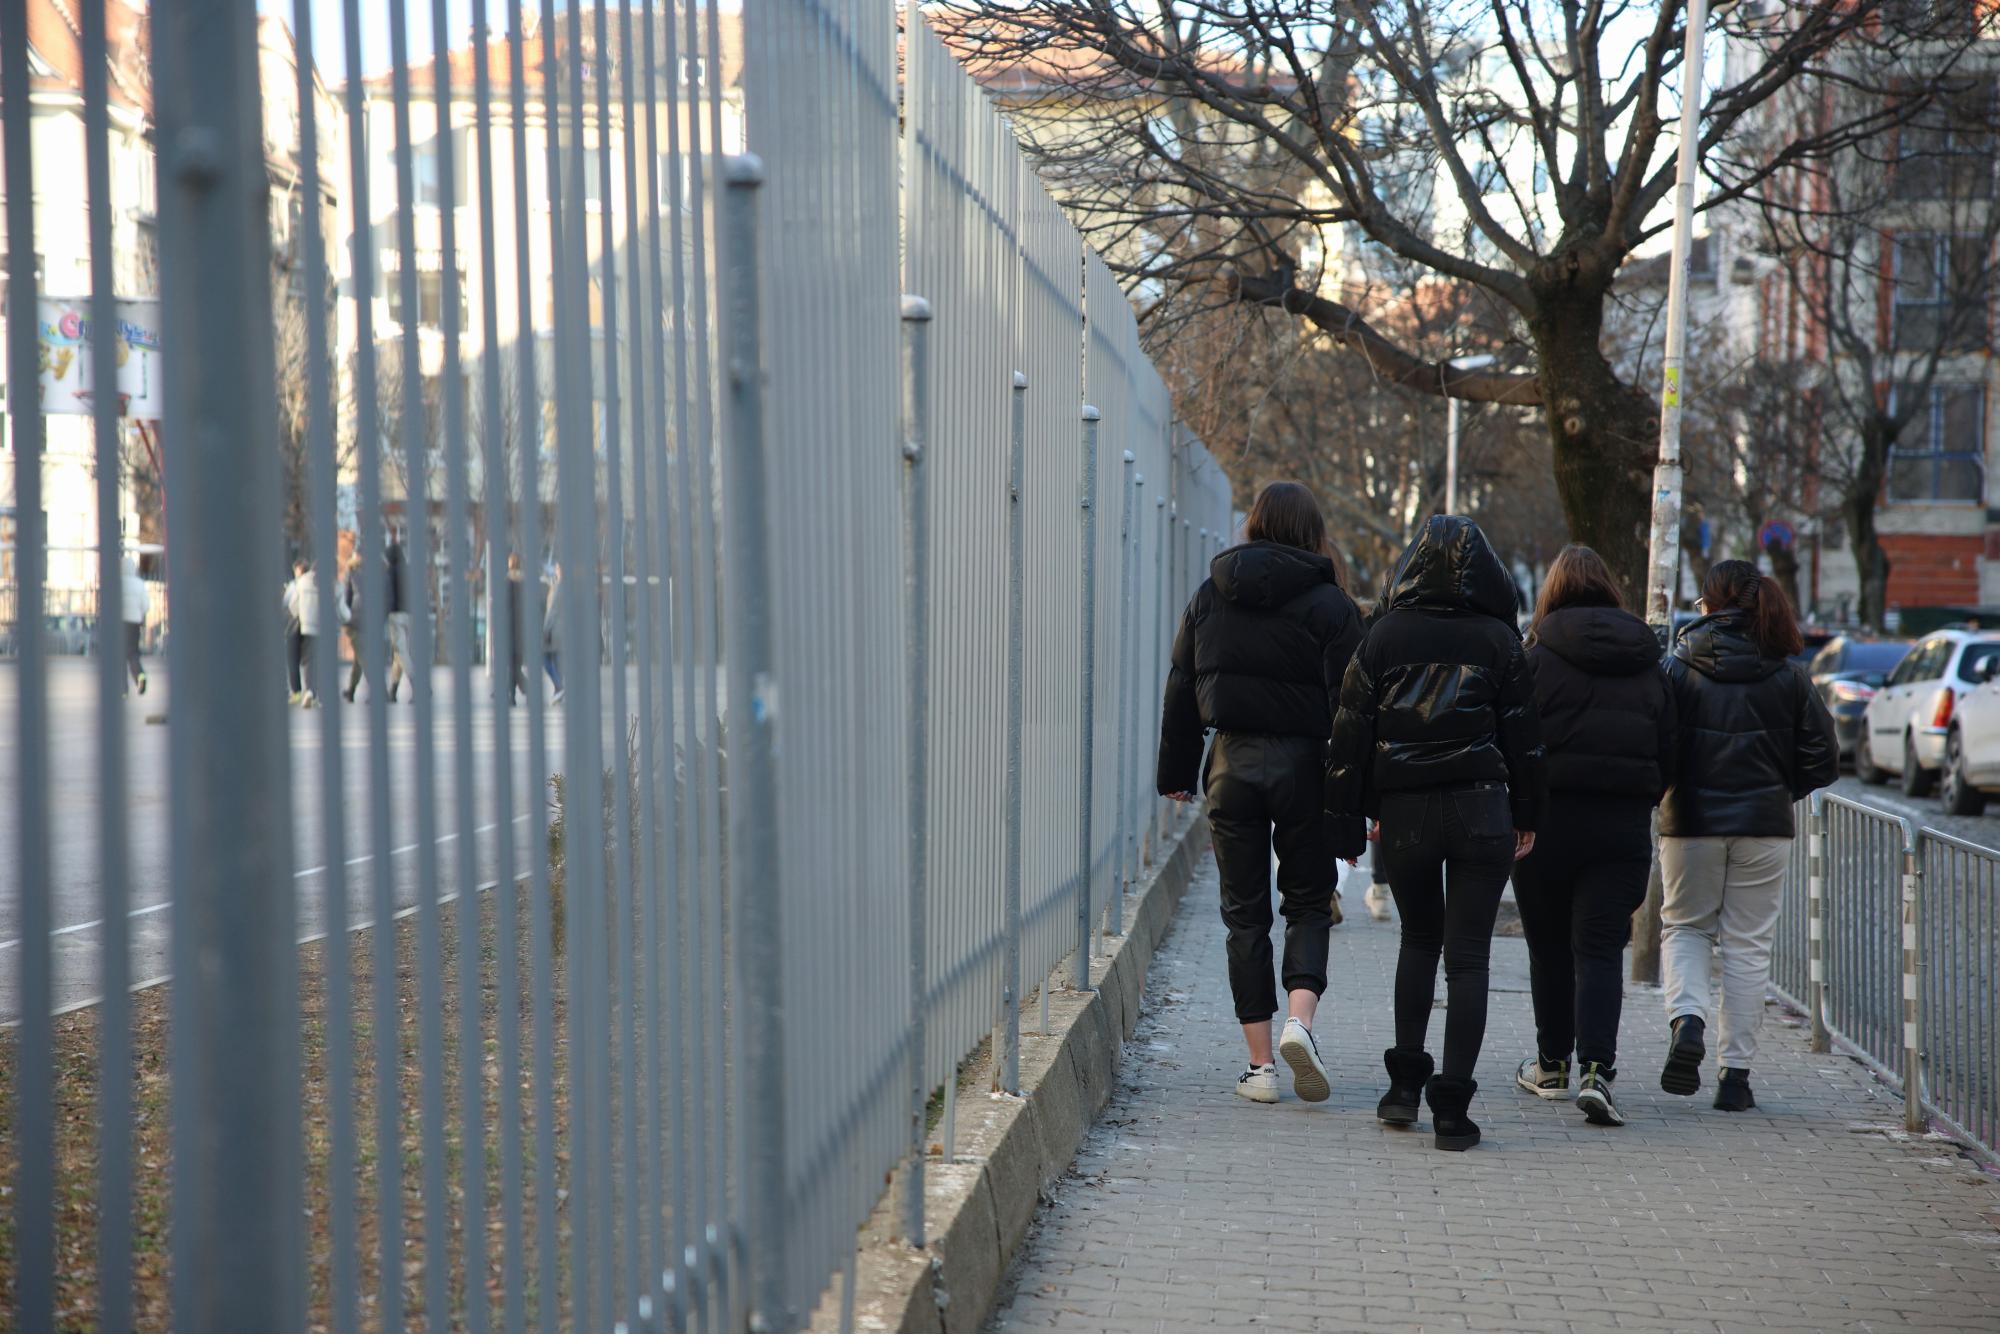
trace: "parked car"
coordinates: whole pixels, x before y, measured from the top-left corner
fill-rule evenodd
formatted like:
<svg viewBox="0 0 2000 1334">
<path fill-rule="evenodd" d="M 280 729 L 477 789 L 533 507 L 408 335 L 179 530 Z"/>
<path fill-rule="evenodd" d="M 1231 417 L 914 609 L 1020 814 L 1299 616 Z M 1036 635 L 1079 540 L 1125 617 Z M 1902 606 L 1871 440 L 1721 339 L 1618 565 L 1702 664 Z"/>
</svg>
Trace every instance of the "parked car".
<svg viewBox="0 0 2000 1334">
<path fill-rule="evenodd" d="M 1946 737 L 1945 759 L 1938 790 L 1941 805 L 1947 814 L 1966 816 L 1982 814 L 1991 795 L 2000 794 L 2000 656 L 1994 656 L 1981 667 L 1985 680 L 1958 700 Z"/>
<path fill-rule="evenodd" d="M 1959 699 L 1984 681 L 1988 663 L 2000 657 L 2000 638 L 1990 633 L 1946 628 L 1917 641 L 1866 705 L 1862 734 L 1855 758 L 1856 773 L 1864 782 L 1881 783 L 1892 773 L 1900 777 L 1901 790 L 1910 797 L 1930 794 L 1945 764 L 1947 740 Z"/>
<path fill-rule="evenodd" d="M 1909 652 L 1909 640 L 1874 640 L 1851 634 L 1841 634 L 1828 641 L 1812 656 L 1807 669 L 1813 683 L 1835 719 L 1841 761 L 1850 762 L 1857 753 L 1867 704 L 1885 684 L 1889 675 Z"/>
</svg>

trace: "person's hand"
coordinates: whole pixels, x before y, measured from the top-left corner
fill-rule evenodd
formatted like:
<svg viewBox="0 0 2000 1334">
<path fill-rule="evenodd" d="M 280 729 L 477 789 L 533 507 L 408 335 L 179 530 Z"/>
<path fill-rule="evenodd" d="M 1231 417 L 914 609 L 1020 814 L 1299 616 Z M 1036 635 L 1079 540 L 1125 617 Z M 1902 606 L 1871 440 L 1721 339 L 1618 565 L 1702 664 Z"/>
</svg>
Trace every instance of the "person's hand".
<svg viewBox="0 0 2000 1334">
<path fill-rule="evenodd" d="M 1515 830 L 1516 848 L 1513 858 L 1517 861 L 1528 856 L 1534 847 L 1536 836 L 1534 831 Z"/>
<path fill-rule="evenodd" d="M 1366 837 L 1368 842 L 1378 842 L 1380 837 L 1379 821 L 1369 820 Z"/>
<path fill-rule="evenodd" d="M 1166 794 L 1167 799 L 1179 803 L 1191 803 L 1194 799 L 1194 793 L 1190 791 L 1182 791 Z"/>
</svg>

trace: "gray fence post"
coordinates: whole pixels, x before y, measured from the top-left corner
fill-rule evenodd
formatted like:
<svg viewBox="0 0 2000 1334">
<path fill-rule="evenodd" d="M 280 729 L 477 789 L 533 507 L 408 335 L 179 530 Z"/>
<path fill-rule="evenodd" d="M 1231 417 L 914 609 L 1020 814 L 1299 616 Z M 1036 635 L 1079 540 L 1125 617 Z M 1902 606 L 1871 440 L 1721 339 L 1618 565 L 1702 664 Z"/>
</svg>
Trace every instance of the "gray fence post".
<svg viewBox="0 0 2000 1334">
<path fill-rule="evenodd" d="M 728 619 L 728 690 L 733 800 L 729 801 L 731 880 L 739 889 L 738 920 L 774 924 L 782 911 L 776 748 L 781 694 L 776 672 L 767 503 L 769 467 L 764 429 L 757 245 L 757 192 L 765 177 L 760 159 L 746 154 L 726 159 L 720 223 L 728 448 L 724 450 L 726 551 L 738 596 Z M 786 1302 L 787 1219 L 783 958 L 775 928 L 740 932 L 735 942 L 744 1062 L 750 1092 L 743 1107 L 746 1172 L 743 1201 L 753 1331 L 781 1331 L 797 1324 Z"/>
<path fill-rule="evenodd" d="M 995 1043 L 994 1090 L 1012 1093 L 1019 1092 L 1021 951 L 1023 871 L 1023 728 L 1024 538 L 1025 397 L 1029 380 L 1018 370 L 1012 376 L 1008 517 L 1008 616 L 1005 809 L 1004 922 L 1005 935 L 1000 1006 Z"/>
<path fill-rule="evenodd" d="M 1095 406 L 1082 406 L 1083 438 L 1080 503 L 1082 538 L 1080 689 L 1079 837 L 1075 943 L 1068 985 L 1073 992 L 1090 989 L 1089 965 L 1092 954 L 1093 818 L 1094 777 L 1097 544 L 1096 493 L 1098 447 L 1101 414 Z M 1125 758 L 1121 747 L 1120 772 Z"/>
<path fill-rule="evenodd" d="M 1810 1049 L 1817 1054 L 1831 1051 L 1831 1041 L 1826 1019 L 1827 1005 L 1826 932 L 1825 926 L 1826 818 L 1822 799 L 1815 793 L 1809 808 L 1809 877 L 1808 881 L 1809 985 L 1808 1003 L 1811 1022 Z"/>
<path fill-rule="evenodd" d="M 1922 1070 L 1922 1034 L 1921 989 L 1923 960 L 1920 942 L 1923 917 L 1924 878 L 1919 839 L 1905 835 L 1901 929 L 1902 1017 L 1903 1021 L 1905 1126 L 1911 1133 L 1921 1133 L 1926 1127 Z"/>
<path fill-rule="evenodd" d="M 905 649 L 907 680 L 907 750 L 909 954 L 910 1024 L 907 1038 L 911 1120 L 908 1161 L 905 1174 L 902 1224 L 906 1244 L 920 1248 L 925 1245 L 924 1217 L 927 1084 L 925 1074 L 928 985 L 927 869 L 929 504 L 926 472 L 930 406 L 928 330 L 933 311 L 924 297 L 906 294 L 902 301 L 903 350 Z"/>
<path fill-rule="evenodd" d="M 152 52 L 160 153 L 159 220 L 163 334 L 180 352 L 166 387 L 168 528 L 174 534 L 171 769 L 173 1172 L 173 1324 L 180 1329 L 294 1329 L 304 1323 L 298 992 L 287 721 L 271 683 L 281 678 L 279 609 L 270 581 L 284 560 L 274 516 L 281 508 L 276 429 L 267 198 L 255 12 L 233 0 L 190 0 L 154 13 Z M 223 345 L 211 337 L 218 319 L 243 335 Z"/>
<path fill-rule="evenodd" d="M 1135 513 L 1145 477 L 1136 471 L 1136 455 L 1128 448 L 1123 456 L 1127 476 L 1121 520 L 1120 618 L 1119 633 L 1123 669 L 1120 674 L 1119 707 L 1119 883 L 1109 906 L 1108 934 L 1122 937 L 1125 892 L 1140 876 L 1138 809 L 1141 793 L 1151 789 L 1135 770 L 1140 710 L 1137 685 L 1138 653 L 1137 571 Z"/>
</svg>

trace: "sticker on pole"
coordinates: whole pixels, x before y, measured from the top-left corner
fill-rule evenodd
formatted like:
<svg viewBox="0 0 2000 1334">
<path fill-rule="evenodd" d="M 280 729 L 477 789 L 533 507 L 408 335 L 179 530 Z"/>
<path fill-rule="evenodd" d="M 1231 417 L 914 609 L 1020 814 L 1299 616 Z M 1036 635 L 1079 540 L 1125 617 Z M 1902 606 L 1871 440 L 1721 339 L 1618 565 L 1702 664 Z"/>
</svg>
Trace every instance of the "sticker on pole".
<svg viewBox="0 0 2000 1334">
<path fill-rule="evenodd" d="M 1680 405 L 1680 367 L 1667 367 L 1664 373 L 1663 395 L 1662 402 L 1664 407 L 1675 407 Z"/>
<path fill-rule="evenodd" d="M 1760 548 L 1766 550 L 1777 549 L 1790 550 L 1795 542 L 1795 530 L 1791 524 L 1782 520 L 1769 520 L 1760 526 L 1757 533 L 1757 541 Z"/>
</svg>

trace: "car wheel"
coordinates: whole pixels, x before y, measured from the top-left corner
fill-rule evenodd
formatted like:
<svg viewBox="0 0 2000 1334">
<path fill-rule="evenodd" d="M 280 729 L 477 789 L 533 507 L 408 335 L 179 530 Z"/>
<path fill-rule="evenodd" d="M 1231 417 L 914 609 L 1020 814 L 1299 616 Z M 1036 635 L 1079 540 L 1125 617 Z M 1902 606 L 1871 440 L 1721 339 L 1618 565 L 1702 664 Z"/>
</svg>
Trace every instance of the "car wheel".
<svg viewBox="0 0 2000 1334">
<path fill-rule="evenodd" d="M 1870 785 L 1881 785 L 1887 781 L 1888 773 L 1874 763 L 1872 756 L 1872 747 L 1864 724 L 1864 731 L 1857 744 L 1854 762 L 1856 776 L 1862 783 Z"/>
<path fill-rule="evenodd" d="M 1967 775 L 1961 733 L 1955 728 L 1948 736 L 1946 759 L 1940 792 L 1941 803 L 1946 813 L 1957 816 L 1975 816 L 1983 813 L 1986 803 L 1986 794 L 1973 784 Z"/>
<path fill-rule="evenodd" d="M 1900 779 L 1900 791 L 1908 797 L 1923 797 L 1929 795 L 1936 785 L 1937 775 L 1921 766 L 1915 752 L 1913 736 L 1906 734 L 1904 746 L 1903 763 Z"/>
</svg>

